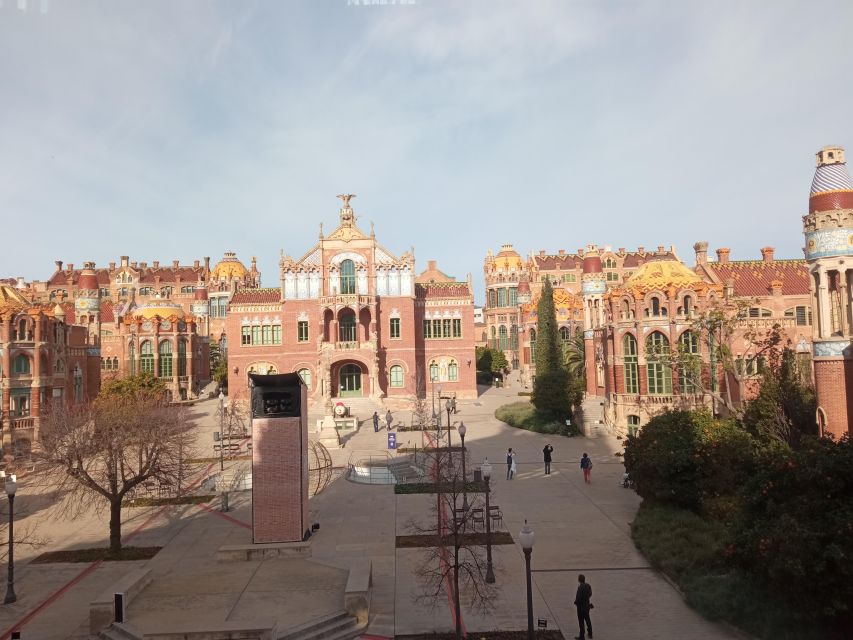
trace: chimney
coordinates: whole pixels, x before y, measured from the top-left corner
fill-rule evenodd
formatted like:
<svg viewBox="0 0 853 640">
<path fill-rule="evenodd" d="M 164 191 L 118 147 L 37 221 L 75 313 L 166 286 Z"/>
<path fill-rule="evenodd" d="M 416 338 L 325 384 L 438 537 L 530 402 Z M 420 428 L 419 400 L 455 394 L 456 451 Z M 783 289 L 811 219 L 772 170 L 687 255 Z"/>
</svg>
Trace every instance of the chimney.
<svg viewBox="0 0 853 640">
<path fill-rule="evenodd" d="M 584 255 L 584 249 L 580 248 L 577 251 L 578 256 L 579 256 L 582 258 Z"/>
<path fill-rule="evenodd" d="M 625 249 L 624 247 L 620 247 L 618 250 L 618 255 L 622 256 L 626 254 Z"/>
<path fill-rule="evenodd" d="M 761 249 L 762 258 L 765 263 L 772 263 L 774 260 L 774 255 L 775 249 L 772 247 L 765 247 Z"/>
<path fill-rule="evenodd" d="M 147 267 L 147 262 L 140 262 L 139 265 L 141 269 L 146 269 Z"/>
<path fill-rule="evenodd" d="M 17 281 L 16 288 L 19 289 L 25 289 L 26 287 L 25 281 L 23 276 L 19 276 L 17 277 Z"/>
<path fill-rule="evenodd" d="M 125 267 L 129 265 L 129 256 L 120 256 L 121 266 Z"/>
<path fill-rule="evenodd" d="M 63 262 L 62 260 L 56 260 L 55 263 L 58 272 L 62 270 Z"/>
<path fill-rule="evenodd" d="M 194 260 L 193 267 L 196 270 L 198 270 L 200 265 L 200 261 L 198 260 Z"/>
<path fill-rule="evenodd" d="M 111 271 L 111 272 L 115 270 L 116 264 L 115 262 L 109 262 L 109 271 Z"/>
<path fill-rule="evenodd" d="M 437 261 L 435 260 L 428 260 L 427 263 L 427 270 L 429 271 L 433 271 L 437 269 Z"/>
<path fill-rule="evenodd" d="M 665 253 L 665 248 L 663 245 L 659 245 L 657 248 L 657 252 L 658 254 L 662 254 Z"/>
<path fill-rule="evenodd" d="M 159 261 L 155 260 L 152 264 L 154 269 L 159 269 Z"/>
<path fill-rule="evenodd" d="M 693 245 L 695 255 L 696 265 L 702 265 L 707 264 L 707 257 L 708 241 L 699 241 Z"/>
<path fill-rule="evenodd" d="M 204 267 L 206 272 L 210 272 L 210 257 L 204 257 Z"/>
<path fill-rule="evenodd" d="M 135 261 L 131 262 L 130 263 L 130 267 L 134 269 L 136 269 L 138 263 Z"/>
<path fill-rule="evenodd" d="M 559 249 L 558 251 L 558 255 L 561 256 L 565 256 L 566 252 L 564 249 Z"/>
<path fill-rule="evenodd" d="M 545 257 L 546 253 L 545 250 L 540 249 L 539 254 L 540 257 Z"/>
<path fill-rule="evenodd" d="M 777 297 L 782 295 L 782 289 L 783 283 L 778 280 L 773 280 L 768 288 L 770 292 L 773 296 L 777 296 Z"/>
<path fill-rule="evenodd" d="M 179 260 L 175 259 L 172 263 L 172 267 L 175 271 L 176 270 L 179 268 Z"/>
<path fill-rule="evenodd" d="M 729 260 L 730 248 L 717 248 L 716 252 L 719 264 L 729 264 Z"/>
</svg>

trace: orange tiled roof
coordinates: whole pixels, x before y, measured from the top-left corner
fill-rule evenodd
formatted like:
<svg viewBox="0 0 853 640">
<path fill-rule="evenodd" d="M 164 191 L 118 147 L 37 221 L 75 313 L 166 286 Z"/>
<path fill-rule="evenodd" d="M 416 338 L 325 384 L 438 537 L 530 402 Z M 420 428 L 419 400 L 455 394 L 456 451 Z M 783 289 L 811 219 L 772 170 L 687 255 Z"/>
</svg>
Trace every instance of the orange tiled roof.
<svg viewBox="0 0 853 640">
<path fill-rule="evenodd" d="M 230 304 L 272 304 L 281 302 L 281 290 L 278 288 L 260 288 L 258 289 L 241 289 L 236 292 L 232 298 Z"/>
<path fill-rule="evenodd" d="M 447 298 L 465 298 L 470 297 L 471 293 L 466 282 L 450 282 L 441 282 L 419 283 L 415 283 L 415 292 L 417 298 L 424 299 Z"/>
<path fill-rule="evenodd" d="M 768 263 L 762 260 L 750 261 L 734 261 L 724 264 L 709 262 L 707 265 L 710 270 L 714 271 L 724 284 L 731 278 L 734 283 L 734 292 L 736 296 L 743 296 L 748 297 L 769 295 L 772 281 L 782 282 L 782 295 L 809 295 L 809 278 L 806 260 L 792 259 L 790 260 L 774 260 Z"/>
</svg>

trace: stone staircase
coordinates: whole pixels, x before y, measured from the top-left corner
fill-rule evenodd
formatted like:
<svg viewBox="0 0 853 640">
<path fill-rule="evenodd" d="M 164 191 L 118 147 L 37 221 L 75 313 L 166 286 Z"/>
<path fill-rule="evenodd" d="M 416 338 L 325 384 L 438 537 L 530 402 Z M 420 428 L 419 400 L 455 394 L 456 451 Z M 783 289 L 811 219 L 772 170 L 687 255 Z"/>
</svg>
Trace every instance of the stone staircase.
<svg viewBox="0 0 853 640">
<path fill-rule="evenodd" d="M 587 437 L 593 438 L 605 435 L 606 426 L 604 412 L 605 397 L 587 395 L 584 399 L 581 407 L 582 413 L 582 418 L 580 426 L 582 433 Z"/>
<path fill-rule="evenodd" d="M 358 623 L 356 619 L 345 611 L 341 611 L 311 621 L 298 627 L 285 630 L 277 635 L 277 640 L 351 640 L 358 637 L 363 629 Z"/>
<path fill-rule="evenodd" d="M 96 637 L 100 640 L 142 640 L 142 634 L 131 629 L 132 628 L 124 624 L 114 622 L 108 627 L 100 632 Z"/>
<path fill-rule="evenodd" d="M 425 476 L 424 470 L 416 465 L 412 456 L 397 457 L 388 463 L 388 470 L 392 473 L 397 484 L 404 484 L 408 482 L 421 482 Z"/>
</svg>

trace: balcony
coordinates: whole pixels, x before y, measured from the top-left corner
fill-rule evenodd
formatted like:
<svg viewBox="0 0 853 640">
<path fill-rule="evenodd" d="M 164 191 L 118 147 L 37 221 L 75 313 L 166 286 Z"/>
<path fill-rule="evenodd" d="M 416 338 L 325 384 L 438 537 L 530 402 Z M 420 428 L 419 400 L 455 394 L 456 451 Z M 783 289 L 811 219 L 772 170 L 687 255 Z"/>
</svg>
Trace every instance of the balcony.
<svg viewBox="0 0 853 640">
<path fill-rule="evenodd" d="M 335 350 L 357 350 L 362 348 L 362 344 L 358 341 L 340 341 L 335 343 Z M 366 347 L 369 343 L 365 343 Z"/>
<path fill-rule="evenodd" d="M 24 429 L 33 429 L 35 426 L 36 417 L 11 417 L 11 427 L 12 431 Z"/>
<path fill-rule="evenodd" d="M 319 298 L 320 306 L 339 306 L 362 307 L 367 306 L 375 302 L 375 297 L 366 295 L 350 294 L 341 294 L 333 296 L 324 296 Z"/>
</svg>

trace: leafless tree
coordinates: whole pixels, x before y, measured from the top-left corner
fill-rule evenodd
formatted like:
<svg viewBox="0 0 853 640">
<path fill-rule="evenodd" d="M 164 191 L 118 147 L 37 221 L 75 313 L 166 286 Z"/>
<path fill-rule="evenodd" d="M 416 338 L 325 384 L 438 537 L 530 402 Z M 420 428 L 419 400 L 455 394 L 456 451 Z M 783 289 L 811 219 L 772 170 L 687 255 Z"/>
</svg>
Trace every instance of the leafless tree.
<svg viewBox="0 0 853 640">
<path fill-rule="evenodd" d="M 138 389 L 130 393 L 101 396 L 91 403 L 76 406 L 54 403 L 43 418 L 38 454 L 43 470 L 41 477 L 54 489 L 61 500 L 60 509 L 67 515 L 74 517 L 93 507 L 97 510 L 109 508 L 109 527 L 110 551 L 121 551 L 121 510 L 123 502 L 142 484 L 154 480 L 163 485 L 176 486 L 185 474 L 185 460 L 192 456 L 193 434 L 184 407 L 169 404 L 163 393 L 155 390 Z"/>
<path fill-rule="evenodd" d="M 415 572 L 423 588 L 415 601 L 435 607 L 446 597 L 452 598 L 455 611 L 455 638 L 462 638 L 460 608 L 462 592 L 466 594 L 466 600 L 472 608 L 486 613 L 492 610 L 496 589 L 485 581 L 486 567 L 485 548 L 476 535 L 474 524 L 474 513 L 483 513 L 483 505 L 479 493 L 468 493 L 468 509 L 462 509 L 466 478 L 462 477 L 461 454 L 441 447 L 427 453 L 430 474 L 435 486 L 437 499 L 428 525 L 414 520 L 408 524 L 409 530 L 418 535 L 425 535 L 434 539 L 434 543 L 425 548 L 424 555 Z"/>
</svg>

